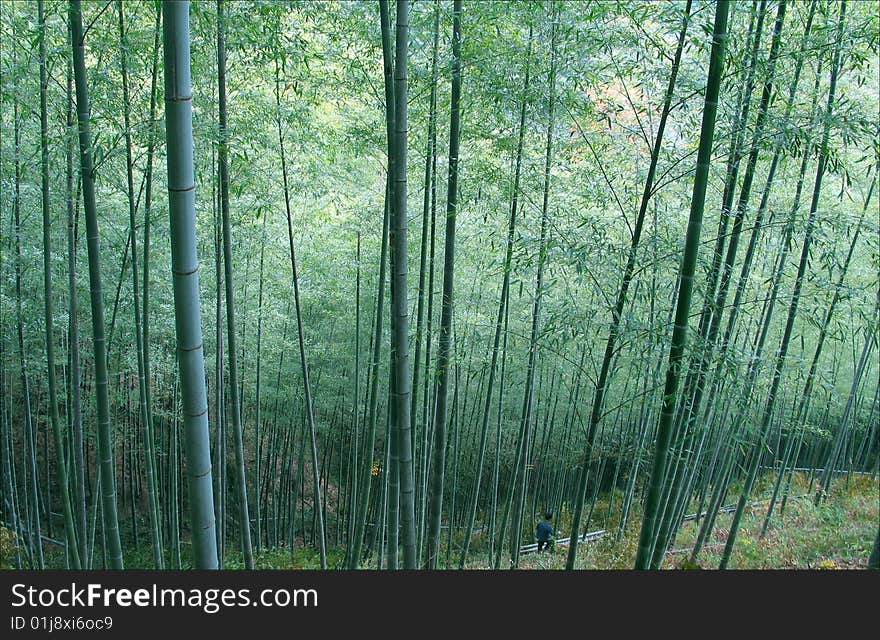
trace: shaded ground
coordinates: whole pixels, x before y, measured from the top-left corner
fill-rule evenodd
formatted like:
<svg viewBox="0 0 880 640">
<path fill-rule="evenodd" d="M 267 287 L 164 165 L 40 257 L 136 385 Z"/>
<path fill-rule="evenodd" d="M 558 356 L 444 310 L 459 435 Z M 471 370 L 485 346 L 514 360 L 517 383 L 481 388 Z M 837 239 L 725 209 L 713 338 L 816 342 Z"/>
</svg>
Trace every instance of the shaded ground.
<svg viewBox="0 0 880 640">
<path fill-rule="evenodd" d="M 779 516 L 777 507 L 773 522 L 764 539 L 757 538 L 766 513 L 767 501 L 746 510 L 729 565 L 730 569 L 777 569 L 804 570 L 865 569 L 880 519 L 880 485 L 877 477 L 853 477 L 848 486 L 842 479 L 833 484 L 829 499 L 818 507 L 808 498 L 788 501 L 784 515 Z M 612 534 L 593 543 L 579 545 L 577 568 L 590 569 L 632 569 L 639 534 L 640 519 L 635 514 L 622 540 L 617 544 Z M 729 532 L 732 514 L 719 514 L 709 541 L 697 559 L 698 568 L 713 569 L 717 567 Z M 683 526 L 663 564 L 664 569 L 684 568 L 698 531 L 697 525 L 689 521 Z M 565 567 L 567 548 L 560 547 L 549 553 L 522 556 L 520 563 L 521 569 L 560 569 Z M 807 487 L 798 488 L 798 495 Z"/>
</svg>

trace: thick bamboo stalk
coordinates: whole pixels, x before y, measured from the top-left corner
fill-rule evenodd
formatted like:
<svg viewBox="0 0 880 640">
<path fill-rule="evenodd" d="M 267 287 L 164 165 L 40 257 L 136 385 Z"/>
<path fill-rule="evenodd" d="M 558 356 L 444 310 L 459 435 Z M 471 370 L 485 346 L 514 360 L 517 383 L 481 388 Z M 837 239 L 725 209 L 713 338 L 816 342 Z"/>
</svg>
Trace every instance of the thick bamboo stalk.
<svg viewBox="0 0 880 640">
<path fill-rule="evenodd" d="M 197 246 L 195 228 L 195 191 L 189 27 L 189 1 L 173 0 L 163 3 L 163 25 L 167 162 L 175 319 L 183 412 L 184 445 L 188 483 L 194 567 L 202 569 L 216 569 L 218 564 L 208 424 L 203 346 L 200 316 Z"/>
</svg>

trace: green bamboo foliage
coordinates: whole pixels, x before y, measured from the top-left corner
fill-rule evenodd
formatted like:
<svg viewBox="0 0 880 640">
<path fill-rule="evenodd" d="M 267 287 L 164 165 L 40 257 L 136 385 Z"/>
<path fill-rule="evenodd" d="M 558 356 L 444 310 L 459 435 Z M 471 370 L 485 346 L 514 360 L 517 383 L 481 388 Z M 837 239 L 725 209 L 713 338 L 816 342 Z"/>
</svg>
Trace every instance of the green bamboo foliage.
<svg viewBox="0 0 880 640">
<path fill-rule="evenodd" d="M 711 318 L 706 339 L 707 343 L 702 357 L 707 360 L 708 352 L 714 347 L 726 301 L 745 215 L 757 164 L 763 132 L 763 127 L 767 117 L 770 100 L 773 93 L 773 77 L 778 56 L 783 22 L 787 5 L 783 0 L 778 7 L 768 64 L 767 77 L 763 88 L 753 134 L 753 139 L 737 202 L 725 258 L 720 275 L 720 281 L 711 312 Z M 706 363 L 702 361 L 696 379 L 694 397 L 690 399 L 689 414 L 691 418 L 699 410 L 703 389 L 703 380 Z M 730 314 L 731 322 L 735 321 L 739 305 L 737 299 L 732 307 Z M 760 229 L 760 221 L 756 221 L 755 233 Z M 744 267 L 749 264 L 749 258 L 745 258 Z"/>
<path fill-rule="evenodd" d="M 224 376 L 225 351 L 222 330 L 223 285 L 222 258 L 222 223 L 218 205 L 217 180 L 212 180 L 212 196 L 214 263 L 215 283 L 215 305 L 214 309 L 216 354 L 214 360 L 215 429 L 213 434 L 214 446 L 212 453 L 215 470 L 213 475 L 217 544 L 218 568 L 223 570 L 225 561 L 227 461 L 227 435 L 226 386 Z M 211 150 L 211 167 L 217 164 L 216 152 L 216 143 L 212 141 Z M 212 100 L 214 97 L 214 90 L 212 85 Z"/>
<path fill-rule="evenodd" d="M 799 265 L 791 297 L 787 319 L 776 358 L 770 389 L 758 428 L 757 445 L 753 450 L 747 478 L 732 519 L 730 532 L 719 565 L 719 569 L 726 569 L 739 533 L 739 525 L 756 479 L 762 450 L 773 415 L 782 373 L 797 315 L 800 296 L 808 264 L 815 223 L 822 183 L 828 160 L 828 148 L 831 120 L 834 108 L 839 69 L 841 44 L 847 3 L 843 0 L 840 5 L 840 11 L 834 50 L 834 58 L 831 66 L 828 99 L 825 111 L 822 138 L 819 149 L 819 156 L 811 201 Z"/>
<path fill-rule="evenodd" d="M 152 403 L 152 387 L 150 349 L 150 262 L 151 239 L 150 235 L 152 210 L 153 167 L 157 137 L 156 129 L 157 91 L 159 57 L 161 33 L 161 4 L 157 2 L 155 9 L 155 19 L 150 98 L 150 108 L 144 195 L 143 287 L 142 335 L 143 345 L 144 392 L 149 440 L 151 450 L 155 442 L 155 434 Z M 175 502 L 172 511 L 176 514 L 177 506 Z M 155 456 L 151 456 L 151 460 L 155 461 Z"/>
<path fill-rule="evenodd" d="M 648 569 L 655 536 L 660 495 L 664 480 L 663 475 L 671 437 L 672 424 L 681 365 L 687 340 L 687 326 L 702 225 L 702 221 L 708 178 L 721 79 L 724 68 L 724 59 L 727 35 L 728 0 L 717 0 L 707 84 L 706 88 L 694 186 L 684 252 L 679 277 L 679 289 L 673 333 L 663 399 L 663 406 L 657 430 L 655 454 L 645 506 L 637 556 L 635 562 L 635 569 Z"/>
<path fill-rule="evenodd" d="M 372 467 L 377 425 L 379 366 L 381 354 L 385 284 L 388 243 L 388 231 L 390 215 L 390 201 L 391 171 L 390 162 L 386 179 L 385 202 L 382 225 L 378 280 L 372 349 L 369 371 L 369 386 L 367 390 L 367 429 L 364 442 L 365 457 L 360 471 L 354 537 L 351 543 L 352 549 L 348 556 L 348 567 L 353 569 L 358 567 L 362 556 L 367 524 L 367 518 L 370 505 Z M 393 85 L 389 80 L 390 66 L 386 64 L 385 71 L 385 97 L 388 104 L 393 104 Z M 393 110 L 386 108 L 386 126 L 388 131 L 392 130 Z M 386 38 L 383 32 L 383 50 L 386 46 Z M 391 47 L 389 39 L 386 47 Z"/>
<path fill-rule="evenodd" d="M 262 543 L 261 488 L 262 432 L 262 397 L 261 393 L 262 371 L 262 333 L 263 311 L 263 281 L 265 257 L 266 232 L 265 228 L 267 218 L 264 214 L 261 230 L 259 277 L 258 310 L 256 345 L 255 403 L 255 414 L 254 445 L 255 457 L 253 486 L 255 521 L 255 548 L 259 549 Z"/>
<path fill-rule="evenodd" d="M 313 487 L 313 510 L 318 520 L 319 526 L 319 542 L 322 568 L 326 568 L 326 554 L 324 524 L 321 505 L 320 474 L 318 464 L 316 433 L 316 429 L 305 345 L 304 331 L 299 288 L 299 280 L 293 242 L 292 222 L 290 217 L 289 198 L 287 196 L 288 208 L 288 231 L 294 292 L 295 307 L 297 320 L 299 349 L 303 379 L 305 410 L 309 429 L 310 451 L 312 465 Z M 303 470 L 302 459 L 298 467 Z"/>
<path fill-rule="evenodd" d="M 68 290 L 69 294 L 68 319 L 69 366 L 68 371 L 68 403 L 70 418 L 70 428 L 73 435 L 73 444 L 71 454 L 71 468 L 73 473 L 76 499 L 74 503 L 76 508 L 79 554 L 82 568 L 88 569 L 86 505 L 86 497 L 84 448 L 80 382 L 81 372 L 77 310 L 76 264 L 77 258 L 75 232 L 75 217 L 74 194 L 75 189 L 74 166 L 74 151 L 76 126 L 74 118 L 73 97 L 73 76 L 72 58 L 68 61 L 66 95 L 66 129 L 69 139 L 65 146 L 66 166 L 67 238 L 68 262 Z M 70 40 L 70 25 L 66 33 Z"/>
<path fill-rule="evenodd" d="M 841 293 L 846 275 L 850 264 L 871 199 L 875 185 L 872 181 L 862 213 L 854 229 L 852 239 L 838 278 L 832 299 L 823 319 L 813 357 L 795 413 L 795 424 L 804 414 L 808 399 L 811 395 L 819 360 L 833 315 L 836 307 L 841 298 Z M 771 522 L 781 483 L 786 474 L 786 466 L 792 458 L 792 450 L 796 451 L 792 459 L 796 460 L 803 437 L 797 437 L 797 446 L 792 442 L 788 442 L 783 458 L 783 464 L 778 474 L 775 482 L 772 496 L 761 528 L 760 537 L 764 537 Z"/>
<path fill-rule="evenodd" d="M 533 40 L 533 30 L 530 25 L 529 31 L 524 76 L 524 81 L 520 107 L 518 133 L 510 211 L 507 230 L 504 268 L 502 278 L 502 287 L 495 327 L 491 363 L 489 369 L 485 404 L 483 409 L 482 428 L 486 429 L 488 424 L 494 378 L 503 326 L 504 330 L 504 355 L 507 350 L 507 321 L 509 313 L 510 278 L 520 191 L 520 183 L 527 108 L 529 103 L 530 76 Z M 501 390 L 499 391 L 498 406 L 497 440 L 500 447 L 501 411 L 503 396 L 503 377 L 505 361 L 502 356 Z M 507 521 L 507 514 L 505 514 L 500 525 L 499 539 L 503 539 Z M 498 544 L 498 553 L 494 565 L 496 569 L 500 560 L 501 544 Z M 496 466 L 500 457 L 500 448 L 496 454 Z M 497 481 L 492 495 L 497 497 Z"/>
<path fill-rule="evenodd" d="M 289 250 L 297 327 L 297 332 L 304 394 L 305 412 L 309 433 L 313 486 L 313 514 L 317 522 L 319 533 L 319 547 L 322 569 L 327 567 L 326 543 L 318 461 L 316 428 L 308 362 L 305 346 L 304 325 L 300 292 L 298 265 L 296 257 L 290 201 L 290 192 L 286 157 L 280 117 L 280 87 L 276 86 L 276 104 L 279 108 L 277 123 L 282 170 Z M 302 474 L 305 467 L 301 456 L 297 466 Z M 300 489 L 304 498 L 304 488 L 301 483 Z"/>
<path fill-rule="evenodd" d="M 38 0 L 38 19 L 40 26 L 40 128 L 41 150 L 41 198 L 42 210 L 44 273 L 44 296 L 45 328 L 50 418 L 56 457 L 56 479 L 59 489 L 67 543 L 67 550 L 70 556 L 71 568 L 77 569 L 81 567 L 69 490 L 67 468 L 64 443 L 62 436 L 56 385 L 51 272 L 50 206 L 47 91 L 46 26 L 43 1 Z"/>
<path fill-rule="evenodd" d="M 740 164 L 744 152 L 742 147 L 750 114 L 754 85 L 767 2 L 762 0 L 759 7 L 757 1 L 753 0 L 747 40 L 750 44 L 748 69 L 745 82 L 741 85 L 737 107 L 737 120 L 732 124 L 733 130 L 727 160 L 719 221 L 710 270 L 706 279 L 704 301 L 696 334 L 702 339 L 705 335 L 716 309 L 714 305 L 716 292 L 721 271 L 725 246 L 730 236 L 729 229 Z M 688 372 L 683 397 L 688 399 L 696 374 L 695 361 Z"/>
<path fill-rule="evenodd" d="M 524 501 L 527 487 L 527 473 L 526 462 L 529 458 L 527 444 L 530 438 L 531 414 L 537 415 L 536 398 L 534 385 L 543 290 L 543 277 L 547 254 L 546 239 L 547 235 L 549 200 L 553 154 L 553 132 L 556 100 L 557 32 L 557 10 L 554 4 L 551 17 L 551 34 L 550 47 L 551 59 L 548 83 L 548 120 L 546 140 L 538 264 L 535 281 L 535 291 L 533 299 L 525 385 L 521 414 L 521 424 L 519 438 L 520 444 L 514 471 L 514 495 L 519 494 L 511 530 L 511 567 L 517 568 L 519 560 Z"/>
<path fill-rule="evenodd" d="M 195 228 L 195 195 L 189 27 L 189 2 L 185 0 L 171 0 L 163 4 L 163 32 L 165 75 L 164 80 L 165 98 L 167 162 L 173 281 L 177 351 L 183 409 L 184 444 L 188 484 L 194 568 L 216 569 L 218 564 L 207 409 L 207 398 L 200 313 L 197 246 Z"/>
<path fill-rule="evenodd" d="M 570 570 L 574 568 L 581 528 L 581 520 L 589 473 L 589 459 L 598 426 L 601 419 L 604 406 L 604 400 L 611 372 L 611 363 L 614 355 L 624 309 L 636 264 L 637 253 L 651 196 L 653 192 L 658 160 L 669 115 L 691 13 L 691 0 L 685 6 L 683 22 L 678 40 L 652 151 L 650 163 L 633 232 L 632 241 L 612 317 L 611 324 L 594 396 L 585 451 L 585 459 L 580 469 L 577 483 L 578 489 L 572 522 L 572 531 L 566 568 Z"/>
<path fill-rule="evenodd" d="M 409 0 L 397 0 L 394 78 L 394 105 L 395 115 L 393 180 L 394 184 L 392 218 L 389 235 L 389 243 L 392 249 L 392 277 L 394 284 L 392 289 L 391 310 L 392 355 L 394 383 L 392 400 L 396 408 L 397 435 L 400 476 L 400 521 L 405 569 L 416 569 L 414 494 L 410 409 L 411 381 L 409 371 L 409 354 L 407 284 L 407 65 L 409 38 Z"/>
<path fill-rule="evenodd" d="M 346 509 L 346 516 L 347 520 L 346 533 L 348 542 L 346 549 L 345 566 L 350 567 L 352 563 L 353 539 L 355 534 L 358 493 L 359 472 L 360 420 L 359 394 L 360 390 L 360 359 L 361 351 L 360 344 L 361 322 L 361 233 L 358 229 L 356 245 L 355 312 L 355 356 L 353 394 L 354 398 L 352 412 L 353 423 L 351 428 L 348 477 L 348 503 Z"/>
<path fill-rule="evenodd" d="M 5 393 L 6 385 L 5 367 L 0 366 L 0 490 L 5 498 L 0 506 L 0 514 L 6 523 L 10 523 L 15 534 L 19 533 L 17 513 L 15 506 L 16 488 L 12 480 L 11 467 L 14 463 L 8 436 L 10 431 L 10 426 L 7 420 L 7 412 L 8 400 Z M 15 555 L 15 567 L 19 570 L 22 566 L 22 553 L 16 546 Z M 0 334 L 5 335 L 4 316 L 0 308 Z M 0 362 L 5 362 L 4 342 L 0 339 Z M 2 272 L 4 254 L 2 244 L 0 242 L 0 272 Z M 2 295 L 2 284 L 0 284 L 0 295 Z"/>
<path fill-rule="evenodd" d="M 386 187 L 386 193 L 383 219 L 379 267 L 379 273 L 374 326 L 373 349 L 370 364 L 367 409 L 367 431 L 365 437 L 365 447 L 366 455 L 362 465 L 356 518 L 355 533 L 348 565 L 351 569 L 357 568 L 361 559 L 370 503 L 373 456 L 376 435 L 378 403 L 378 372 L 381 353 L 385 283 L 388 243 L 388 230 L 390 214 L 390 187 Z M 386 84 L 386 100 L 389 94 Z M 387 180 L 390 184 L 390 175 Z"/>
<path fill-rule="evenodd" d="M 767 171 L 765 184 L 749 243 L 743 262 L 734 300 L 720 348 L 720 360 L 724 359 L 741 307 L 742 298 L 749 275 L 768 204 L 776 173 L 779 166 L 784 138 L 784 133 L 781 126 L 774 138 L 774 153 Z M 800 43 L 796 65 L 790 85 L 782 122 L 788 121 L 792 111 L 805 56 L 805 50 L 815 12 L 816 0 L 811 0 L 804 31 Z M 766 116 L 772 89 L 771 78 L 765 85 L 762 95 L 762 108 L 758 118 L 762 119 Z M 774 33 L 772 49 L 778 48 L 780 24 L 784 14 L 784 4 L 780 4 L 777 20 L 777 27 Z M 755 168 L 752 159 L 752 154 L 757 159 L 760 139 L 756 132 L 749 162 L 750 172 L 753 176 Z M 771 60 L 775 67 L 776 55 Z"/>
<path fill-rule="evenodd" d="M 0 1 L 2 104 L 0 147 L 0 534 L 15 547 L 0 564 L 24 568 L 204 567 L 541 568 L 608 567 L 629 544 L 636 568 L 801 565 L 798 553 L 742 554 L 736 545 L 758 516 L 755 537 L 787 538 L 793 505 L 810 518 L 846 503 L 861 542 L 834 557 L 867 560 L 877 528 L 863 523 L 861 494 L 876 483 L 878 440 L 876 261 L 877 118 L 873 106 L 874 15 L 864 3 L 778 0 L 522 4 L 444 2 L 294 3 L 160 2 Z M 534 554 L 534 524 L 546 510 L 566 536 L 551 553 Z M 206 326 L 201 327 L 198 244 L 214 247 Z M 170 262 L 172 273 L 155 281 L 155 260 Z M 200 175 L 212 200 L 195 200 Z M 165 154 L 167 166 L 157 178 L 152 164 Z M 153 228 L 169 205 L 168 227 Z M 152 200 L 166 186 L 170 203 Z M 769 497 L 767 510 L 746 509 Z"/>
<path fill-rule="evenodd" d="M 179 517 L 180 513 L 179 494 L 179 472 L 180 466 L 179 443 L 179 411 L 180 407 L 179 396 L 180 387 L 179 382 L 179 376 L 175 376 L 172 405 L 172 416 L 169 437 L 170 435 L 170 474 L 169 501 L 171 505 L 169 523 L 171 542 L 172 560 L 175 568 L 180 569 L 182 565 L 179 530 Z"/>
<path fill-rule="evenodd" d="M 838 465 L 844 466 L 846 454 L 845 449 L 845 443 L 849 435 L 850 422 L 857 393 L 868 362 L 876 342 L 875 337 L 878 325 L 878 312 L 880 312 L 880 288 L 878 288 L 875 304 L 864 334 L 864 342 L 847 399 L 844 410 L 839 422 L 838 429 L 826 460 L 819 482 L 819 486 L 813 501 L 817 506 L 827 498 L 833 474 Z"/>
<path fill-rule="evenodd" d="M 780 254 L 777 260 L 776 269 L 773 277 L 770 295 L 760 320 L 760 330 L 751 350 L 751 357 L 746 375 L 745 388 L 749 394 L 758 374 L 760 360 L 769 331 L 774 309 L 779 295 L 783 272 L 787 261 L 794 227 L 795 218 L 800 206 L 800 200 L 805 182 L 807 166 L 811 153 L 803 154 L 788 220 L 783 232 Z M 712 530 L 718 511 L 727 492 L 735 460 L 730 445 L 733 439 L 740 437 L 740 425 L 747 405 L 743 404 L 727 443 L 723 438 L 720 444 L 726 448 L 724 455 L 727 459 L 718 465 L 719 470 L 716 476 L 715 489 L 707 517 L 704 522 L 691 555 L 692 560 L 697 557 L 708 535 Z M 809 113 L 817 114 L 819 78 L 817 73 L 813 89 L 813 96 Z M 814 114 L 813 121 L 817 119 Z"/>
<path fill-rule="evenodd" d="M 453 5 L 452 62 L 452 81 L 450 114 L 449 153 L 443 287 L 435 385 L 437 398 L 433 422 L 435 436 L 433 448 L 432 479 L 430 498 L 427 568 L 436 568 L 438 552 L 444 481 L 446 441 L 447 406 L 453 309 L 455 242 L 458 184 L 461 84 L 461 23 L 462 5 L 461 0 L 455 0 Z"/>
<path fill-rule="evenodd" d="M 716 342 L 723 310 L 725 306 L 743 224 L 754 178 L 764 126 L 772 93 L 775 66 L 778 56 L 786 6 L 786 2 L 779 2 L 767 67 L 767 74 L 754 127 L 752 143 L 738 198 L 727 248 L 707 335 L 698 370 L 693 382 L 694 389 L 692 397 L 687 398 L 687 408 L 678 428 L 683 437 L 683 450 L 699 448 L 694 441 L 696 435 L 693 426 L 693 418 L 701 407 L 708 357 Z M 696 467 L 695 457 L 681 453 L 678 458 L 667 483 L 662 528 L 655 545 L 652 560 L 652 568 L 659 568 L 680 510 L 689 492 L 685 485 L 690 474 L 685 472 L 687 466 Z M 739 300 L 736 300 L 730 312 L 730 319 L 735 322 L 738 312 Z M 753 231 L 752 239 L 761 227 L 759 219 Z M 748 264 L 748 256 L 743 267 Z"/>
<path fill-rule="evenodd" d="M 739 314 L 741 303 L 751 268 L 765 214 L 767 209 L 775 175 L 780 163 L 784 138 L 783 124 L 775 134 L 774 151 L 768 170 L 765 184 L 749 244 L 743 262 L 737 288 L 726 328 L 722 338 L 712 387 L 706 405 L 711 408 L 720 382 L 720 375 Z M 790 85 L 783 118 L 783 123 L 788 121 L 791 114 L 805 57 L 806 49 L 816 8 L 817 0 L 811 0 L 804 29 L 798 50 L 799 54 Z"/>
<path fill-rule="evenodd" d="M 12 434 L 10 425 L 7 419 L 8 411 L 8 402 L 4 394 L 0 394 L 3 399 L 0 404 L 0 443 L 0 486 L 4 493 L 2 512 L 5 520 L 20 540 L 24 541 L 25 537 L 21 535 L 22 531 L 18 516 L 17 503 L 17 493 L 12 468 L 16 465 L 10 444 Z M 15 546 L 15 569 L 23 569 L 28 549 L 26 544 Z M 0 389 L 6 390 L 6 374 L 0 367 Z M 2 314 L 0 314 L 0 328 L 4 328 Z M 2 266 L 2 252 L 0 252 L 0 266 Z M 0 356 L 6 355 L 0 348 Z"/>
<path fill-rule="evenodd" d="M 378 373 L 380 346 L 383 336 L 380 330 L 382 325 L 385 265 L 389 252 L 393 254 L 394 248 L 391 242 L 391 229 L 394 222 L 394 198 L 396 152 L 395 139 L 395 99 L 393 38 L 389 8 L 387 0 L 379 0 L 379 7 L 385 103 L 386 145 L 387 158 L 382 247 L 380 255 L 379 291 L 377 295 L 374 343 L 374 360 L 372 364 L 370 396 L 370 434 L 366 445 L 371 448 L 375 440 L 378 400 Z M 373 530 L 376 543 L 380 547 L 385 535 L 390 480 L 397 471 L 397 465 L 392 463 L 392 447 L 397 436 L 388 436 L 396 413 L 392 413 L 393 403 L 389 402 L 387 413 L 389 423 L 386 431 L 384 460 L 381 464 L 383 493 L 381 500 L 382 525 L 378 528 L 374 525 Z M 390 278 L 390 288 L 394 288 L 394 255 L 388 261 L 392 274 Z M 396 527 L 391 533 L 391 540 L 388 546 L 396 546 L 398 532 Z M 389 380 L 389 393 L 393 392 L 394 378 L 393 372 Z M 397 480 L 398 490 L 394 497 L 396 505 L 399 498 L 399 480 Z M 381 568 L 382 552 L 377 557 L 378 568 Z M 398 558 L 395 547 L 394 562 Z M 393 369 L 393 353 L 391 360 Z"/>
<path fill-rule="evenodd" d="M 428 130 L 428 137 L 425 168 L 419 272 L 416 321 L 416 335 L 415 342 L 411 407 L 412 430 L 414 444 L 417 437 L 419 386 L 422 359 L 421 352 L 424 329 L 425 295 L 426 276 L 428 259 L 428 245 L 429 227 L 433 233 L 434 227 L 428 223 L 434 213 L 435 197 L 435 168 L 437 147 L 436 143 L 437 133 L 436 118 L 439 42 L 439 27 L 440 7 L 439 0 L 434 0 L 434 16 Z M 416 507 L 418 511 L 419 521 L 417 531 L 417 550 L 421 558 L 427 494 L 425 487 L 426 482 L 428 425 L 427 420 L 423 418 L 422 423 L 421 444 L 417 452 L 419 457 L 415 458 L 416 450 L 414 446 L 414 460 L 416 467 Z M 426 380 L 425 391 L 431 385 Z"/>
<path fill-rule="evenodd" d="M 434 119 L 435 125 L 431 141 L 433 152 L 431 157 L 430 206 L 429 239 L 428 258 L 427 317 L 425 333 L 425 344 L 424 367 L 426 372 L 430 371 L 432 359 L 432 350 L 434 293 L 434 281 L 435 277 L 437 192 L 438 185 L 437 176 L 436 129 L 436 106 L 435 104 Z M 420 562 L 424 554 L 426 527 L 429 459 L 430 455 L 429 438 L 432 428 L 432 413 L 433 399 L 430 394 L 432 386 L 426 382 L 423 386 L 421 418 L 422 428 L 421 464 L 419 476 L 421 497 L 419 508 L 418 550 Z M 432 78 L 436 78 L 439 72 L 435 67 L 432 71 Z M 432 84 L 436 86 L 436 81 L 432 79 Z"/>
<path fill-rule="evenodd" d="M 159 522 L 159 504 L 152 430 L 146 387 L 146 371 L 144 361 L 145 342 L 143 338 L 143 324 L 140 303 L 140 289 L 137 244 L 136 209 L 133 170 L 134 166 L 132 146 L 130 116 L 130 97 L 127 64 L 127 53 L 128 43 L 126 38 L 123 3 L 119 0 L 118 5 L 118 20 L 120 40 L 120 63 L 123 93 L 123 111 L 125 132 L 127 193 L 129 206 L 130 248 L 133 288 L 135 343 L 137 355 L 139 408 L 143 435 L 149 506 L 149 521 L 154 563 L 157 569 L 162 569 L 164 564 Z"/>
<path fill-rule="evenodd" d="M 107 540 L 110 566 L 115 569 L 123 569 L 123 564 L 117 510 L 115 476 L 108 387 L 108 363 L 105 346 L 103 289 L 101 275 L 99 237 L 95 193 L 92 139 L 89 121 L 89 103 L 85 62 L 85 54 L 81 4 L 79 0 L 71 0 L 69 15 L 71 25 L 81 165 L 82 192 L 87 229 L 87 239 L 91 301 L 97 419 L 98 448 L 102 472 L 101 489 L 104 534 Z"/>
<path fill-rule="evenodd" d="M 394 401 L 396 392 L 396 380 L 394 375 L 395 365 L 394 354 L 392 350 L 389 366 L 392 373 L 389 380 L 388 392 L 389 396 L 388 413 L 388 421 L 386 433 L 386 440 L 388 444 L 388 449 L 385 478 L 385 502 L 383 510 L 385 514 L 384 534 L 385 546 L 386 566 L 388 570 L 399 570 L 400 524 L 400 448 L 397 418 L 397 405 Z M 393 277 L 390 283 L 390 298 L 394 299 L 395 283 Z M 391 255 L 393 268 L 394 252 L 392 247 Z"/>
<path fill-rule="evenodd" d="M 218 152 L 225 288 L 230 381 L 230 390 L 233 420 L 233 437 L 235 453 L 239 509 L 241 525 L 241 544 L 246 568 L 252 569 L 254 564 L 250 530 L 250 524 L 244 456 L 242 414 L 240 396 L 236 340 L 236 328 L 234 308 L 234 292 L 229 203 L 228 138 L 226 92 L 226 69 L 225 20 L 223 0 L 217 0 L 218 99 L 220 136 L 220 140 Z"/>
<path fill-rule="evenodd" d="M 16 90 L 13 97 L 14 159 L 14 186 L 12 207 L 14 221 L 15 255 L 16 322 L 20 379 L 24 400 L 23 440 L 24 440 L 22 468 L 28 472 L 27 484 L 24 497 L 25 523 L 30 530 L 27 535 L 31 567 L 35 566 L 33 558 L 36 554 L 36 566 L 44 569 L 44 558 L 42 542 L 40 535 L 40 509 L 36 507 L 38 503 L 38 491 L 34 428 L 31 406 L 30 389 L 26 353 L 24 345 L 22 294 L 21 282 L 22 278 L 23 262 L 21 246 L 21 185 L 22 175 L 21 152 L 21 125 L 19 104 Z"/>
</svg>

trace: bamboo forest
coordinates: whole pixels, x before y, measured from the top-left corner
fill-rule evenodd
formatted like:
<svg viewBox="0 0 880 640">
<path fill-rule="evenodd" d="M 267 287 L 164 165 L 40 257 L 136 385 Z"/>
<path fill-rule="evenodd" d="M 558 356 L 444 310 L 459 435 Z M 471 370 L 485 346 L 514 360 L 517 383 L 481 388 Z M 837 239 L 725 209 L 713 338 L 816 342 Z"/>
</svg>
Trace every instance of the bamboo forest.
<svg viewBox="0 0 880 640">
<path fill-rule="evenodd" d="M 880 192 L 880 4 L 874 0 L 314 0 L 17 0 L 0 2 L 0 564 L 6 569 L 523 569 L 880 569 Z"/>
</svg>

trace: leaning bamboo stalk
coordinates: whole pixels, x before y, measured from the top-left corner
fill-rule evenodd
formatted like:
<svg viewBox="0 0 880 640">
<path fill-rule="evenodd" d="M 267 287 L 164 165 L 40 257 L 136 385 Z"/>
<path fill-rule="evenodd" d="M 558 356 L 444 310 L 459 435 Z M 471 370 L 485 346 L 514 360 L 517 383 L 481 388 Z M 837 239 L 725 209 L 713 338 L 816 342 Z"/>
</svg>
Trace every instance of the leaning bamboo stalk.
<svg viewBox="0 0 880 640">
<path fill-rule="evenodd" d="M 84 41 L 81 4 L 80 0 L 71 0 L 69 15 L 71 25 L 81 164 L 82 191 L 87 228 L 87 242 L 91 299 L 98 443 L 100 462 L 103 471 L 101 493 L 104 528 L 103 532 L 107 540 L 111 568 L 122 569 L 123 565 L 116 499 L 116 487 L 110 419 L 110 410 L 108 386 L 108 365 L 105 340 L 103 290 L 101 274 L 99 236 L 95 193 L 92 139 L 89 121 L 90 109 L 86 75 Z"/>
<path fill-rule="evenodd" d="M 663 476 L 672 432 L 672 424 L 679 379 L 679 372 L 687 339 L 687 328 L 696 262 L 699 247 L 718 101 L 727 35 L 728 0 L 717 0 L 713 35 L 698 154 L 690 214 L 680 272 L 680 282 L 676 310 L 676 314 L 663 397 L 663 408 L 657 430 L 656 450 L 645 507 L 635 568 L 644 570 L 648 567 L 652 548 L 657 533 L 655 525 L 660 504 L 660 495 L 664 480 Z"/>
<path fill-rule="evenodd" d="M 56 480 L 58 484 L 63 513 L 68 555 L 72 569 L 81 569 L 79 550 L 74 525 L 72 507 L 69 492 L 68 478 L 64 442 L 62 438 L 57 395 L 54 348 L 53 308 L 51 276 L 51 256 L 49 166 L 48 131 L 46 38 L 47 34 L 43 2 L 38 0 L 38 19 L 41 31 L 39 48 L 40 64 L 40 130 L 41 152 L 41 194 L 43 239 L 44 307 L 48 389 L 50 416 L 56 462 Z"/>
</svg>

